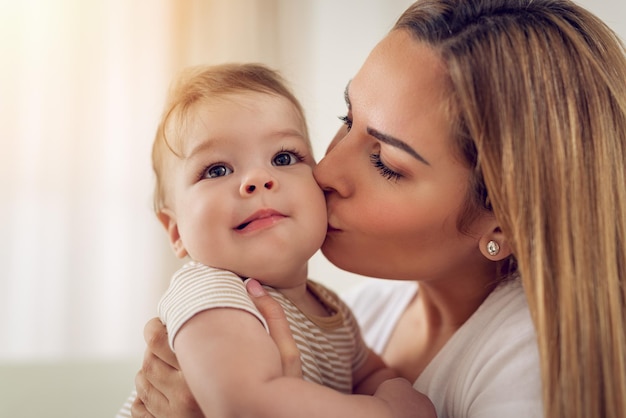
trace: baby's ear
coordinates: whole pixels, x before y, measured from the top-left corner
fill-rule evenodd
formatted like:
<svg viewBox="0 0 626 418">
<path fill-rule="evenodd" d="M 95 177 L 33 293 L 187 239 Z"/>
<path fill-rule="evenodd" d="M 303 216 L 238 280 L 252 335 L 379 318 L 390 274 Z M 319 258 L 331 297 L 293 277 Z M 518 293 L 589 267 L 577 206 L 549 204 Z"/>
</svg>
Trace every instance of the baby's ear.
<svg viewBox="0 0 626 418">
<path fill-rule="evenodd" d="M 180 236 L 176 219 L 174 212 L 166 208 L 165 208 L 156 214 L 159 220 L 165 229 L 167 233 L 172 248 L 176 256 L 181 259 L 187 256 L 187 252 Z"/>
</svg>

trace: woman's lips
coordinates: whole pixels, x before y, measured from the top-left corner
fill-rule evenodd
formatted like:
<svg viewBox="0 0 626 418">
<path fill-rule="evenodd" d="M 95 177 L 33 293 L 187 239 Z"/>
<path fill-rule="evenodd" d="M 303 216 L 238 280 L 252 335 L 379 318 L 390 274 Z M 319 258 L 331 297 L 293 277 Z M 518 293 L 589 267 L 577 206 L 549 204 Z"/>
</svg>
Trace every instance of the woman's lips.
<svg viewBox="0 0 626 418">
<path fill-rule="evenodd" d="M 249 232 L 258 230 L 266 228 L 278 222 L 287 216 L 275 210 L 271 209 L 263 209 L 254 213 L 254 214 L 247 218 L 240 224 L 234 228 L 237 231 L 242 231 Z"/>
</svg>

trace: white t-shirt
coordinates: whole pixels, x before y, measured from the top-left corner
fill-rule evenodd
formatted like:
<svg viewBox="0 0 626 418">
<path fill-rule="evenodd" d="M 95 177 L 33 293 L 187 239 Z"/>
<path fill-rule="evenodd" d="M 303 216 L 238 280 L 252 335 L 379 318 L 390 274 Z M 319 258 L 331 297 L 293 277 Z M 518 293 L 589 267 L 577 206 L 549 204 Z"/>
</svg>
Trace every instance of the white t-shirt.
<svg viewBox="0 0 626 418">
<path fill-rule="evenodd" d="M 492 292 L 479 308 L 449 340 L 414 383 L 414 388 L 428 396 L 434 404 L 439 418 L 519 418 L 542 417 L 541 379 L 536 336 L 521 283 L 516 279 L 501 285 Z M 351 308 L 361 327 L 366 342 L 379 354 L 384 349 L 397 322 L 418 289 L 416 282 L 402 282 L 370 279 L 341 296 Z"/>
</svg>

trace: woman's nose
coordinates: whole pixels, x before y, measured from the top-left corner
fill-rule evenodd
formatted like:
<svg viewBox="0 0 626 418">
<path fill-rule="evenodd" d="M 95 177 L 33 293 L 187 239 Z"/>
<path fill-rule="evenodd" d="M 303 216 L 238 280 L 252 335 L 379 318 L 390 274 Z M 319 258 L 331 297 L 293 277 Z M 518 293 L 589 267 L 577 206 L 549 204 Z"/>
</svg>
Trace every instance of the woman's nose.
<svg viewBox="0 0 626 418">
<path fill-rule="evenodd" d="M 340 195 L 346 197 L 351 193 L 356 168 L 353 164 L 356 154 L 358 150 L 350 145 L 348 135 L 343 128 L 336 135 L 328 149 L 326 154 L 319 162 L 314 169 L 314 176 L 318 184 L 327 194 L 334 191 Z"/>
<path fill-rule="evenodd" d="M 240 194 L 244 197 L 253 195 L 260 192 L 262 190 L 275 190 L 277 186 L 277 181 L 267 171 L 263 170 L 258 170 L 251 173 L 245 178 L 240 187 Z"/>
</svg>

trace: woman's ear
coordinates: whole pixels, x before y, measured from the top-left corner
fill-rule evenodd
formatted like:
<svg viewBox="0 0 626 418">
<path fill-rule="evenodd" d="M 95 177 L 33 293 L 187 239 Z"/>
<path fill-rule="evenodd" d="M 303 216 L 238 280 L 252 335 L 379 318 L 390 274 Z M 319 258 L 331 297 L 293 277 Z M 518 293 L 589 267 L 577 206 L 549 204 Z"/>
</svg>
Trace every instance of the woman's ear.
<svg viewBox="0 0 626 418">
<path fill-rule="evenodd" d="M 170 244 L 176 256 L 181 259 L 188 255 L 180 236 L 176 219 L 174 212 L 166 208 L 165 208 L 156 214 L 159 220 L 167 232 Z"/>
<path fill-rule="evenodd" d="M 511 249 L 507 240 L 499 226 L 495 226 L 487 233 L 482 236 L 479 240 L 479 251 L 488 259 L 494 261 L 499 261 L 504 259 L 511 255 Z"/>
</svg>

